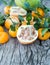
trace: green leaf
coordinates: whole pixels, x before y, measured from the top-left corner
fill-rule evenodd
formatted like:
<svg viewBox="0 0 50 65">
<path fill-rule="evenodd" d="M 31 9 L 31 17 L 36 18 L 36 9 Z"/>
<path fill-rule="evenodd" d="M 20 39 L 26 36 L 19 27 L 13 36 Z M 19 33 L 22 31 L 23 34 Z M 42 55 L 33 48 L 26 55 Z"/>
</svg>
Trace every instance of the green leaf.
<svg viewBox="0 0 50 65">
<path fill-rule="evenodd" d="M 30 22 L 28 20 L 27 25 L 30 25 Z"/>
<path fill-rule="evenodd" d="M 28 12 L 33 11 L 35 11 L 36 8 L 34 6 L 34 8 L 30 6 L 31 5 L 27 2 L 25 2 L 24 5 Z"/>
<path fill-rule="evenodd" d="M 38 30 L 40 27 L 40 23 L 35 22 L 37 23 L 34 24 L 35 29 Z"/>
<path fill-rule="evenodd" d="M 48 17 L 48 22 L 50 25 L 50 17 Z"/>
<path fill-rule="evenodd" d="M 0 14 L 0 25 L 3 25 L 5 21 L 4 15 Z"/>
<path fill-rule="evenodd" d="M 6 6 L 8 3 L 4 0 L 0 1 L 3 2 Z"/>
<path fill-rule="evenodd" d="M 30 10 L 28 9 L 30 9 L 30 4 L 27 2 L 24 3 L 26 9 Z"/>
<path fill-rule="evenodd" d="M 48 30 L 48 28 L 44 28 L 42 31 L 42 36 L 44 36 L 44 35 Z"/>
<path fill-rule="evenodd" d="M 48 29 L 49 33 L 50 31 L 50 26 Z"/>
<path fill-rule="evenodd" d="M 43 21 L 39 18 L 37 17 L 36 17 L 34 17 L 34 21 L 39 22 Z"/>
<path fill-rule="evenodd" d="M 37 13 L 34 14 L 38 14 L 36 15 L 41 16 L 38 11 Z"/>
<path fill-rule="evenodd" d="M 20 21 L 24 21 L 24 19 L 20 14 L 18 17 Z"/>
<path fill-rule="evenodd" d="M 13 32 L 14 31 L 17 29 L 15 29 L 15 25 L 11 25 L 10 28 Z"/>
<path fill-rule="evenodd" d="M 14 4 L 14 0 L 10 0 L 9 6 L 13 6 Z"/>
<path fill-rule="evenodd" d="M 27 22 L 28 20 L 27 24 L 30 25 L 30 20 L 31 22 L 32 17 L 31 13 L 27 13 L 26 18 Z"/>
<path fill-rule="evenodd" d="M 46 27 L 44 28 L 49 27 L 49 23 L 46 21 L 44 21 L 44 25 L 42 26 Z"/>
<path fill-rule="evenodd" d="M 31 21 L 32 17 L 31 13 L 27 13 L 26 18 L 27 21 Z"/>
</svg>

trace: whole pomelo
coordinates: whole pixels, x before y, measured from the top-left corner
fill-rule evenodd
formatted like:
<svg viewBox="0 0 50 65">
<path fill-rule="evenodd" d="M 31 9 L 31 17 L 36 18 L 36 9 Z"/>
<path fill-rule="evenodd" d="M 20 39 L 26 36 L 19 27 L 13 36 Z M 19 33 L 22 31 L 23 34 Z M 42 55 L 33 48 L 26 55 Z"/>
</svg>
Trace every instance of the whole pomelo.
<svg viewBox="0 0 50 65">
<path fill-rule="evenodd" d="M 25 9 L 30 10 L 27 8 L 31 7 L 32 8 L 39 6 L 41 0 L 15 0 L 16 5 L 24 8 Z"/>
</svg>

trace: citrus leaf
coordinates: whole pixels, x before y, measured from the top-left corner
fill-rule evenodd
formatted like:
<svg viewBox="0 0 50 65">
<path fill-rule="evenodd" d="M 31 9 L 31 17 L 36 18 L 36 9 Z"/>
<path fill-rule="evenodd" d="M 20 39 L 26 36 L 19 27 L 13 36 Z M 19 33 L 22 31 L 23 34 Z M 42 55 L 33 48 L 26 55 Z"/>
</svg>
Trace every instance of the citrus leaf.
<svg viewBox="0 0 50 65">
<path fill-rule="evenodd" d="M 14 31 L 17 29 L 15 29 L 15 25 L 11 25 L 10 28 L 13 32 Z"/>
<path fill-rule="evenodd" d="M 48 17 L 48 22 L 50 25 L 50 17 Z"/>
<path fill-rule="evenodd" d="M 20 14 L 18 17 L 20 21 L 24 21 L 24 19 Z"/>
<path fill-rule="evenodd" d="M 0 14 L 0 25 L 3 25 L 5 21 L 4 15 Z"/>
<path fill-rule="evenodd" d="M 33 11 L 31 10 L 35 10 L 35 6 L 34 8 L 30 6 L 31 5 L 27 2 L 25 2 L 24 5 L 28 12 Z"/>
<path fill-rule="evenodd" d="M 31 13 L 27 13 L 26 18 L 27 22 L 28 20 L 27 25 L 30 25 L 30 20 L 31 22 L 32 17 Z"/>
<path fill-rule="evenodd" d="M 42 31 L 42 36 L 44 36 L 44 35 L 48 30 L 48 28 L 44 28 Z"/>
<path fill-rule="evenodd" d="M 2 1 L 5 5 L 9 4 L 4 0 L 1 0 L 1 3 Z"/>
<path fill-rule="evenodd" d="M 46 21 L 44 21 L 44 25 L 42 25 L 46 28 L 49 27 L 49 23 Z"/>
<path fill-rule="evenodd" d="M 31 13 L 27 13 L 26 18 L 27 21 L 31 21 L 32 17 Z"/>
<path fill-rule="evenodd" d="M 35 29 L 38 30 L 40 27 L 40 23 L 35 22 L 37 23 L 34 24 Z"/>
<path fill-rule="evenodd" d="M 39 18 L 37 17 L 36 17 L 34 17 L 34 21 L 39 22 L 43 21 Z"/>
<path fill-rule="evenodd" d="M 14 0 L 10 0 L 9 6 L 13 6 L 14 4 Z"/>
</svg>

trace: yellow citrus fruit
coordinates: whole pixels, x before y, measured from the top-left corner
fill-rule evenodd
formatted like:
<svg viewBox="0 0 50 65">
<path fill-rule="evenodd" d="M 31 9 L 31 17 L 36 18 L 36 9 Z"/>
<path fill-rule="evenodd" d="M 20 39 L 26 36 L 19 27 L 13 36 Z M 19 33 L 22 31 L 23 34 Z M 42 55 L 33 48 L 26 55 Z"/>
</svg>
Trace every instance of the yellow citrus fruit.
<svg viewBox="0 0 50 65">
<path fill-rule="evenodd" d="M 41 40 L 45 40 L 49 39 L 50 35 L 50 32 L 47 32 L 43 35 L 45 36 L 42 36 L 42 32 L 43 28 L 40 28 L 38 31 L 38 38 Z"/>
<path fill-rule="evenodd" d="M 6 14 L 10 14 L 10 9 L 11 7 L 10 6 L 6 6 L 4 9 L 4 13 Z"/>
<path fill-rule="evenodd" d="M 2 26 L 0 26 L 0 32 L 3 32 L 4 30 Z"/>
<path fill-rule="evenodd" d="M 10 28 L 9 31 L 9 35 L 12 37 L 16 37 L 17 31 L 12 31 Z"/>
<path fill-rule="evenodd" d="M 38 16 L 33 10 L 32 12 L 32 16 L 34 17 L 38 17 Z"/>
<path fill-rule="evenodd" d="M 12 25 L 12 23 L 10 19 L 6 19 L 5 23 L 5 27 L 8 29 L 10 29 L 10 25 Z"/>
<path fill-rule="evenodd" d="M 45 14 L 43 10 L 44 9 L 38 8 L 37 7 L 37 12 L 43 17 Z"/>
<path fill-rule="evenodd" d="M 0 44 L 4 44 L 5 43 L 9 40 L 8 33 L 4 32 L 0 32 Z"/>
</svg>

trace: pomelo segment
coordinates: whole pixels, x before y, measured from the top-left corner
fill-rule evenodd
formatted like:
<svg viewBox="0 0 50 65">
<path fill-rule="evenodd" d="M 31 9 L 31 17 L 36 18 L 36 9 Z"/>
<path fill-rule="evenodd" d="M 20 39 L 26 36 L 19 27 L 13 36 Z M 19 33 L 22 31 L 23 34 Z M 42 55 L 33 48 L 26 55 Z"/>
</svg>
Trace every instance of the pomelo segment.
<svg viewBox="0 0 50 65">
<path fill-rule="evenodd" d="M 38 36 L 38 31 L 36 30 L 35 29 L 32 25 L 22 25 L 24 26 L 20 26 L 17 32 L 17 37 L 20 43 L 25 44 L 30 44 L 34 42 L 36 40 Z M 23 31 L 23 32 L 22 33 L 22 31 Z"/>
<path fill-rule="evenodd" d="M 13 6 L 12 8 L 11 6 L 10 12 L 10 16 L 13 16 L 11 15 L 15 16 L 22 15 L 20 16 L 24 16 L 28 13 L 27 12 L 26 10 L 22 8 L 17 6 Z"/>
</svg>

